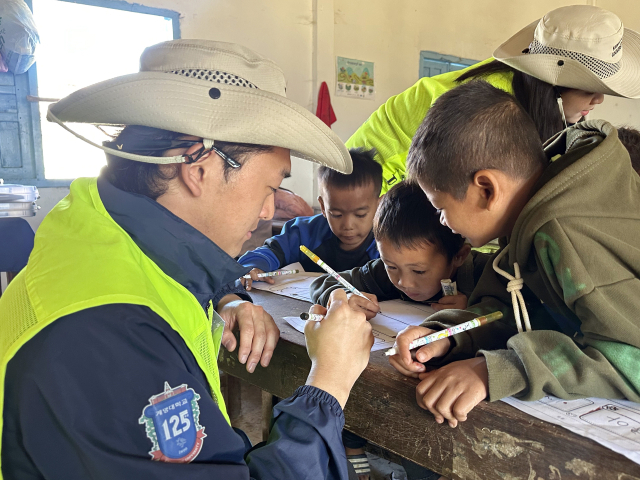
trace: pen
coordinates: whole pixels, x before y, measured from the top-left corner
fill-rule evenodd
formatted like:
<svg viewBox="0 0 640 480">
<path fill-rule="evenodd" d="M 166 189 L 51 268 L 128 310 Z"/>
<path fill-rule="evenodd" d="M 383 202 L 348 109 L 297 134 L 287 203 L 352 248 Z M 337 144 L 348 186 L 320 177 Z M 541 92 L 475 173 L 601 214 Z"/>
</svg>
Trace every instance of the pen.
<svg viewBox="0 0 640 480">
<path fill-rule="evenodd" d="M 306 255 L 313 261 L 322 268 L 329 274 L 335 278 L 338 282 L 351 292 L 367 300 L 372 303 L 374 303 L 348 282 L 335 271 L 324 262 L 315 254 L 311 251 L 304 245 L 300 245 L 300 250 Z"/>
<path fill-rule="evenodd" d="M 324 315 L 309 313 L 301 313 L 300 316 L 301 319 L 307 321 L 314 321 L 318 322 L 323 320 L 324 319 Z"/>
<path fill-rule="evenodd" d="M 296 270 L 282 270 L 265 273 L 256 274 L 259 279 L 260 278 L 271 277 L 285 275 L 290 275 L 299 273 L 299 269 L 294 269 Z M 248 274 L 243 276 L 244 279 L 251 279 L 251 275 Z"/>
<path fill-rule="evenodd" d="M 413 341 L 409 344 L 409 351 L 440 339 L 446 338 L 459 333 L 490 323 L 503 317 L 503 313 L 498 311 L 484 316 L 481 316 L 469 321 L 434 333 L 417 339 Z M 395 355 L 399 353 L 397 346 L 394 347 L 386 351 L 384 355 L 388 356 Z"/>
</svg>

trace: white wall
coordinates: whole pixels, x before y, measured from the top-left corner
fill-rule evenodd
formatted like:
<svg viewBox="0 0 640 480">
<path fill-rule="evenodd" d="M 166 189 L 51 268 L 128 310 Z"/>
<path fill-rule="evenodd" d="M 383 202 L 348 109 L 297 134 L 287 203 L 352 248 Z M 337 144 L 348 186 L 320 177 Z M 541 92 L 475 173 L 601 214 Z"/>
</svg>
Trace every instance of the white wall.
<svg viewBox="0 0 640 480">
<path fill-rule="evenodd" d="M 203 38 L 240 43 L 276 61 L 282 68 L 288 81 L 288 97 L 314 112 L 320 82 L 325 81 L 329 84 L 333 106 L 338 120 L 332 128 L 345 141 L 386 99 L 411 86 L 418 79 L 419 53 L 423 49 L 479 60 L 489 57 L 497 46 L 521 28 L 557 7 L 581 3 L 601 6 L 616 13 L 627 27 L 640 32 L 640 0 L 539 0 L 535 2 L 506 0 L 370 0 L 364 3 L 351 0 L 140 0 L 143 5 L 171 9 L 181 13 L 182 38 Z M 376 97 L 375 101 L 335 97 L 335 55 L 375 62 Z M 594 117 L 606 118 L 615 124 L 629 124 L 640 128 L 640 101 L 609 97 L 595 111 Z M 310 203 L 315 204 L 316 191 L 313 164 L 297 160 L 293 167 L 293 177 L 283 183 Z M 67 192 L 63 189 L 41 189 L 43 213 Z"/>
</svg>

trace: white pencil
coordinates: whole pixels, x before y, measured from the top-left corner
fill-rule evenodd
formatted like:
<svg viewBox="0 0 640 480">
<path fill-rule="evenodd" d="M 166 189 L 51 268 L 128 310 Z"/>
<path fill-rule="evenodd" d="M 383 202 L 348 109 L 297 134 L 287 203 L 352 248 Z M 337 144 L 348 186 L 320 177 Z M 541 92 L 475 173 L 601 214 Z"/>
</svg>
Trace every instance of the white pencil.
<svg viewBox="0 0 640 480">
<path fill-rule="evenodd" d="M 434 333 L 417 339 L 413 341 L 409 344 L 409 351 L 444 338 L 481 326 L 499 319 L 503 317 L 503 313 L 498 311 L 484 316 L 481 316 L 469 321 Z M 385 352 L 385 356 L 391 356 L 399 353 L 398 347 L 395 346 Z"/>
<path fill-rule="evenodd" d="M 260 278 L 271 277 L 285 275 L 290 275 L 299 273 L 299 272 L 298 268 L 293 270 L 282 270 L 264 273 L 257 274 L 257 277 Z M 243 276 L 244 279 L 251 279 L 251 275 L 248 274 Z"/>
</svg>

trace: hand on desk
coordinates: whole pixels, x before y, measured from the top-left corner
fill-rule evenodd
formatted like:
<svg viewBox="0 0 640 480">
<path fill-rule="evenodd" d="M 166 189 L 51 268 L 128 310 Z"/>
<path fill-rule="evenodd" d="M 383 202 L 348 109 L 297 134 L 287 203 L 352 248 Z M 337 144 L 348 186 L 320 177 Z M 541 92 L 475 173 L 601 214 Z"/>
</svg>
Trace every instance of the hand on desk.
<svg viewBox="0 0 640 480">
<path fill-rule="evenodd" d="M 240 279 L 241 283 L 247 291 L 251 290 L 252 282 L 255 281 L 263 281 L 270 284 L 276 283 L 273 277 L 266 277 L 258 278 L 258 274 L 264 273 L 262 269 L 253 268 L 248 274 L 251 275 L 251 279 L 246 279 L 242 278 Z"/>
<path fill-rule="evenodd" d="M 348 304 L 347 296 L 344 290 L 338 289 L 331 293 L 331 305 L 328 310 L 320 305 L 315 305 L 311 308 L 310 313 L 324 314 L 325 318 L 320 322 L 308 321 L 305 327 L 305 334 L 308 354 L 312 362 L 312 366 L 307 381 L 307 385 L 312 385 L 329 393 L 335 397 L 344 409 L 347 400 L 354 383 L 368 364 L 370 353 L 374 340 L 370 323 L 366 321 L 365 315 L 361 312 L 354 311 Z"/>
<path fill-rule="evenodd" d="M 416 396 L 419 406 L 430 411 L 434 415 L 437 422 L 443 423 L 445 418 L 453 429 L 458 423 L 466 420 L 468 414 L 478 403 L 486 398 L 488 393 L 488 374 L 485 357 L 476 357 L 471 359 L 454 362 L 432 371 L 419 374 L 421 381 L 416 390 Z"/>
<path fill-rule="evenodd" d="M 436 303 L 431 304 L 431 306 L 436 312 L 447 309 L 459 309 L 463 310 L 467 308 L 467 303 L 468 301 L 467 296 L 461 293 L 456 294 L 458 295 L 448 295 L 441 297 L 439 301 Z"/>
<path fill-rule="evenodd" d="M 432 359 L 444 356 L 449 350 L 451 343 L 449 338 L 445 338 L 426 345 L 416 350 L 413 355 L 409 348 L 409 344 L 413 341 L 437 331 L 425 327 L 417 326 L 409 326 L 403 330 L 397 335 L 395 344 L 400 353 L 389 357 L 389 361 L 394 368 L 404 375 L 417 378 L 420 373 L 424 373 L 426 370 L 424 363 Z"/>
<path fill-rule="evenodd" d="M 221 299 L 216 309 L 225 322 L 224 332 L 222 338 L 222 345 L 230 352 L 235 350 L 237 342 L 232 330 L 238 327 L 240 331 L 240 344 L 238 356 L 240 362 L 247 365 L 247 371 L 252 374 L 259 361 L 264 368 L 268 366 L 279 338 L 280 332 L 273 319 L 262 307 L 243 300 L 235 295 L 227 295 Z"/>
<path fill-rule="evenodd" d="M 353 309 L 357 311 L 362 311 L 365 315 L 367 320 L 369 320 L 376 316 L 376 314 L 380 311 L 376 295 L 363 292 L 363 296 L 364 295 L 371 300 L 368 301 L 357 295 L 352 293 L 347 293 L 348 302 L 349 306 Z"/>
</svg>

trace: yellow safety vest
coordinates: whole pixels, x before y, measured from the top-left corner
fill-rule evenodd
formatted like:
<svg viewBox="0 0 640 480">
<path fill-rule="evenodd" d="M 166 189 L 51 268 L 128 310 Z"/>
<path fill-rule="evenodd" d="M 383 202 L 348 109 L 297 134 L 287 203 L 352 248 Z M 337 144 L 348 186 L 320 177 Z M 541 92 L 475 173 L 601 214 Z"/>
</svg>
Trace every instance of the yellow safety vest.
<svg viewBox="0 0 640 480">
<path fill-rule="evenodd" d="M 383 166 L 383 182 L 381 194 L 385 194 L 390 188 L 404 180 L 406 176 L 406 164 L 408 152 L 414 135 L 431 107 L 440 96 L 459 85 L 456 79 L 467 71 L 494 60 L 491 58 L 460 71 L 454 71 L 431 77 L 422 77 L 414 85 L 403 92 L 390 98 L 372 114 L 369 118 L 349 139 L 345 144 L 350 148 L 362 147 L 376 150 L 376 160 Z M 498 72 L 482 78 L 496 87 L 513 94 L 512 80 L 514 75 L 510 72 Z"/>
<path fill-rule="evenodd" d="M 38 229 L 33 252 L 25 269 L 14 279 L 0 299 L 0 405 L 4 405 L 4 389 L 7 364 L 20 348 L 41 330 L 57 319 L 82 310 L 102 305 L 123 303 L 146 306 L 165 320 L 184 340 L 206 377 L 213 397 L 225 418 L 229 420 L 221 393 L 217 361 L 224 323 L 211 305 L 208 316 L 195 297 L 184 287 L 168 276 L 142 252 L 126 232 L 110 217 L 100 198 L 96 178 L 83 178 L 72 182 L 70 193 L 46 217 Z M 2 415 L 0 415 L 0 440 L 2 437 Z"/>
</svg>

